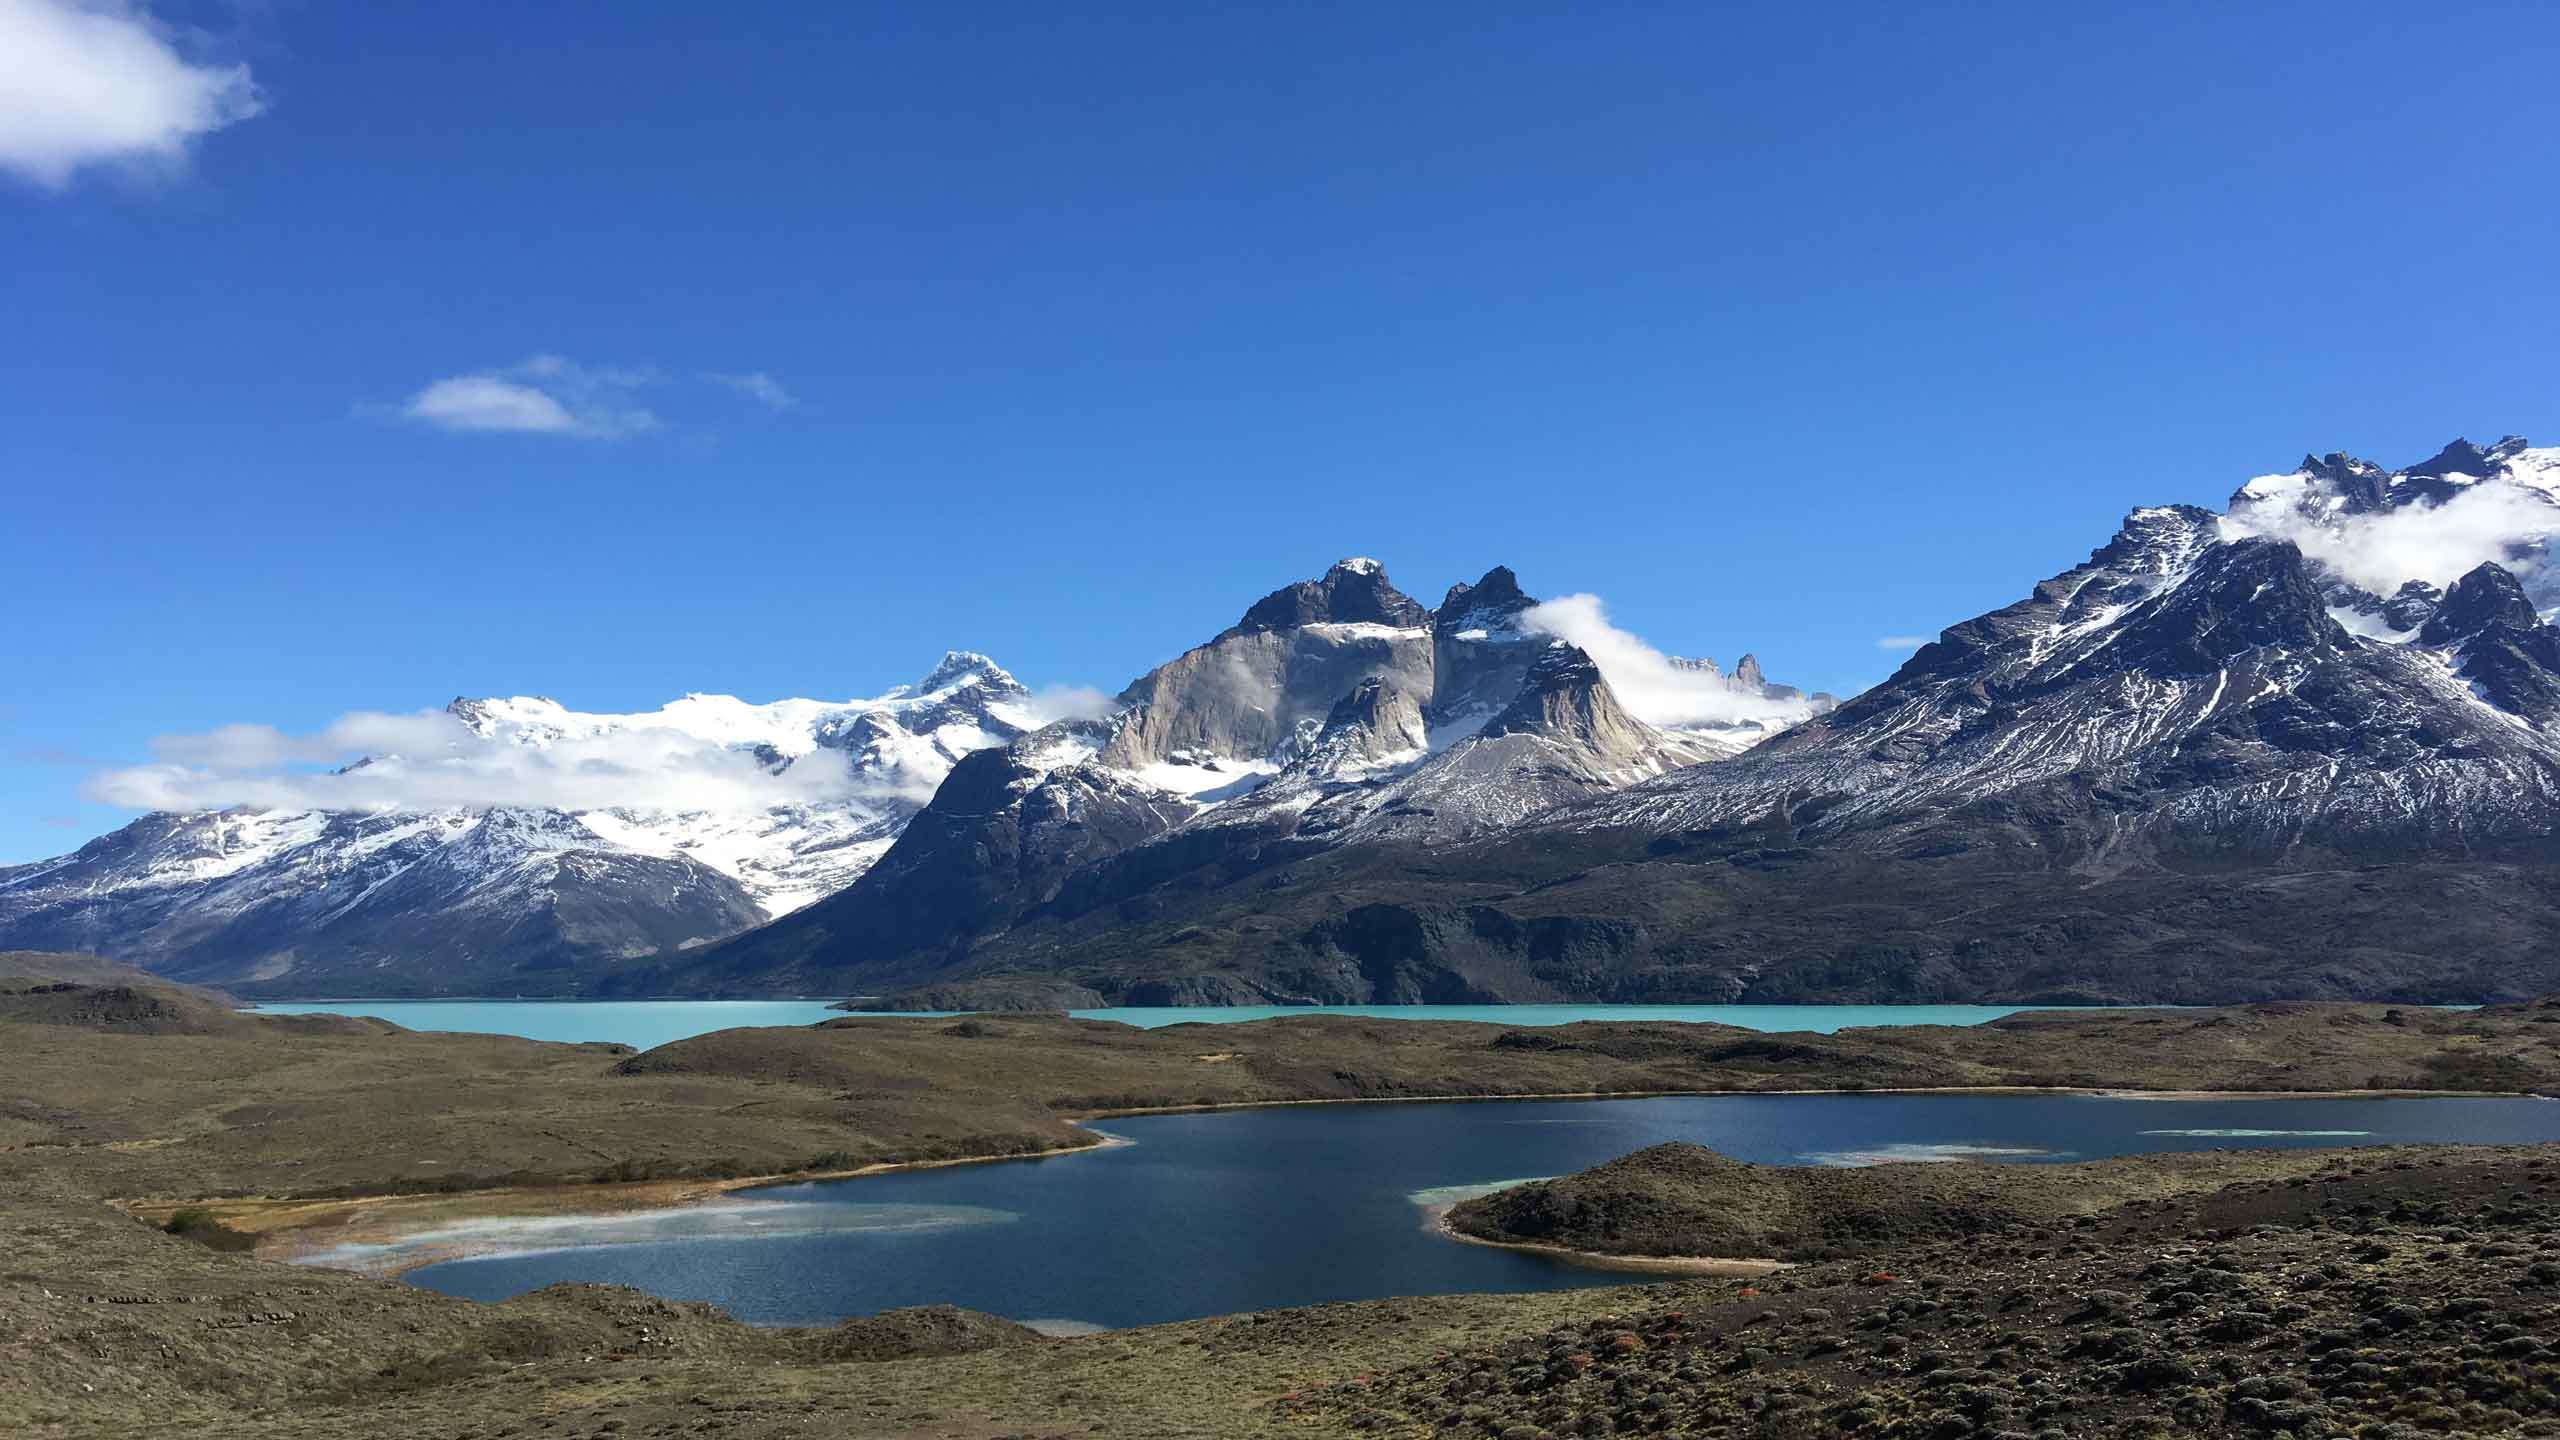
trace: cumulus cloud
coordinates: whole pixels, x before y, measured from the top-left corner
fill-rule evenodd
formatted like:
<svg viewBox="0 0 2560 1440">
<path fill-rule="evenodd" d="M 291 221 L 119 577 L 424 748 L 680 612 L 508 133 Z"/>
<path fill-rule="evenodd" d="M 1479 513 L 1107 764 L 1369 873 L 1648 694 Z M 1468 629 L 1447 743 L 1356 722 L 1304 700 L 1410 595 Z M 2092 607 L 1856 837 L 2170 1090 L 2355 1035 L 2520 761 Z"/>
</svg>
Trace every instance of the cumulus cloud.
<svg viewBox="0 0 2560 1440">
<path fill-rule="evenodd" d="M 1521 628 L 1565 640 L 1589 654 L 1623 705 L 1637 717 L 1654 725 L 1675 727 L 1753 724 L 1782 727 L 1807 717 L 1813 708 L 1809 700 L 1764 696 L 1724 676 L 1676 663 L 1671 657 L 1609 621 L 1603 600 L 1593 594 L 1572 594 L 1541 603 L 1521 613 Z"/>
<path fill-rule="evenodd" d="M 2303 553 L 2362 590 L 2387 597 L 2411 579 L 2443 586 L 2483 563 L 2494 561 L 2524 572 L 2536 562 L 2515 552 L 2560 532 L 2560 510 L 2540 494 L 2501 476 L 2489 479 L 2438 505 L 2413 504 L 2393 511 L 2350 517 L 2315 517 L 2301 513 L 2288 493 L 2236 505 L 2223 521 L 2227 535 L 2275 537 L 2293 542 Z"/>
<path fill-rule="evenodd" d="M 706 372 L 702 377 L 705 381 L 731 389 L 756 401 L 770 410 L 780 412 L 797 407 L 798 399 L 767 372 L 760 371 L 740 373 Z"/>
<path fill-rule="evenodd" d="M 442 710 L 410 713 L 354 712 L 312 733 L 290 733 L 268 725 L 240 724 L 155 741 L 155 762 L 99 773 L 87 786 L 88 798 L 128 808 L 186 811 L 225 808 L 356 810 L 474 810 L 500 806 L 736 812 L 821 800 L 887 799 L 937 784 L 941 775 L 857 775 L 840 751 L 813 750 L 776 771 L 752 753 L 671 728 L 636 724 L 587 735 L 553 737 L 502 724 L 483 735 Z"/>
<path fill-rule="evenodd" d="M 1912 651 L 1931 643 L 1935 637 L 1927 635 L 1886 635 L 1878 638 L 1875 643 L 1880 650 L 1895 652 Z"/>
<path fill-rule="evenodd" d="M 174 42 L 175 32 L 126 0 L 0 0 L 0 167 L 47 187 L 62 188 L 83 167 L 115 164 L 182 165 L 193 140 L 260 113 L 264 102 L 245 65 L 208 65 L 189 59 Z"/>
<path fill-rule="evenodd" d="M 503 370 L 470 373 L 434 380 L 409 398 L 399 412 L 410 420 L 457 432 L 552 434 L 611 439 L 659 429 L 659 417 L 633 401 L 634 392 L 657 378 L 646 370 L 584 367 L 558 355 L 538 355 Z"/>
</svg>

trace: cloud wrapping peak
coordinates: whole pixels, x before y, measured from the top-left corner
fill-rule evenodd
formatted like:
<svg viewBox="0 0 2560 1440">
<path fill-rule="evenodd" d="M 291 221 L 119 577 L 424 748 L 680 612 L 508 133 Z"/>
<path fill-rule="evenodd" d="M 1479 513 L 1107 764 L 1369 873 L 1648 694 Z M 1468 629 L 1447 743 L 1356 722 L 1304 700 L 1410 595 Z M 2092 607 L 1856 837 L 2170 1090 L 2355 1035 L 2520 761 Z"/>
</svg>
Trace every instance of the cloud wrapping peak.
<svg viewBox="0 0 2560 1440">
<path fill-rule="evenodd" d="M 2438 504 L 2415 503 L 2393 510 L 2350 516 L 2306 516 L 2287 494 L 2235 505 L 2222 521 L 2226 536 L 2291 540 L 2305 555 L 2362 590 L 2387 597 L 2413 579 L 2442 587 L 2484 562 L 2498 562 L 2524 575 L 2534 569 L 2539 559 L 2516 553 L 2560 533 L 2560 511 L 2545 496 L 2502 475 L 2490 478 Z"/>
<path fill-rule="evenodd" d="M 86 788 L 93 801 L 146 810 L 189 811 L 226 808 L 431 811 L 518 806 L 580 811 L 619 808 L 681 812 L 744 812 L 797 803 L 915 798 L 942 778 L 904 773 L 858 774 L 838 750 L 815 749 L 776 771 L 748 752 L 672 728 L 634 725 L 591 735 L 540 738 L 504 724 L 482 735 L 444 711 L 405 713 L 351 712 L 314 734 L 292 734 L 267 725 L 241 724 L 155 741 L 156 763 L 102 772 Z"/>
<path fill-rule="evenodd" d="M 1589 654 L 1622 704 L 1638 718 L 1656 726 L 1677 727 L 1753 724 L 1780 726 L 1796 723 L 1814 712 L 1809 700 L 1768 697 L 1742 686 L 1727 677 L 1675 664 L 1669 656 L 1609 622 L 1603 600 L 1592 594 L 1571 594 L 1530 607 L 1518 619 L 1522 629 L 1568 641 Z"/>
<path fill-rule="evenodd" d="M 259 114 L 265 103 L 246 66 L 215 66 L 191 62 L 172 44 L 169 29 L 126 0 L 0 0 L 0 167 L 48 188 L 61 188 L 83 167 L 111 164 L 182 165 L 194 139 Z"/>
</svg>

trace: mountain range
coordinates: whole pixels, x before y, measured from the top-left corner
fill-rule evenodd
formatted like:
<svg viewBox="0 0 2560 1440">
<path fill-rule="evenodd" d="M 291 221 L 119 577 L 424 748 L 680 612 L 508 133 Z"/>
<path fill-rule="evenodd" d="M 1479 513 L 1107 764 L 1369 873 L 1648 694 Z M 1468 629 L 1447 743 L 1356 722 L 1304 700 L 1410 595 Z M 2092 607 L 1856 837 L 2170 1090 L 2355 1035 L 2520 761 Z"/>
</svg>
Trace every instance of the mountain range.
<svg viewBox="0 0 2560 1440">
<path fill-rule="evenodd" d="M 1626 689 L 1499 566 L 1426 609 L 1363 558 L 1264 596 L 1218 635 L 1134 680 L 1103 713 L 1048 721 L 992 662 L 958 653 L 923 684 L 868 703 L 753 707 L 696 696 L 649 717 L 574 716 L 542 701 L 455 702 L 455 721 L 538 746 L 585 726 L 686 724 L 785 772 L 821 750 L 849 756 L 856 791 L 740 816 L 588 809 L 150 815 L 64 859 L 0 871 L 0 945 L 89 949 L 254 993 L 863 994 L 932 1008 L 1103 1003 L 1509 1001 L 2199 1001 L 2324 996 L 2472 1002 L 2560 987 L 2560 638 L 2545 536 L 2560 525 L 2560 452 L 2511 439 L 2392 470 L 2334 453 L 2243 484 L 2220 513 L 2186 505 L 2135 509 L 2107 542 L 2015 603 L 1949 627 L 1878 686 L 1839 705 L 1766 682 L 1755 663 L 1667 662 L 1713 703 L 1637 714 Z"/>
<path fill-rule="evenodd" d="M 26 947 L 84 951 L 143 963 L 171 977 L 299 996 L 386 993 L 509 994 L 578 989 L 617 966 L 735 934 L 845 887 L 877 860 L 961 756 L 1029 732 L 1041 723 L 1024 686 L 983 655 L 953 651 L 922 680 L 873 700 L 749 705 L 725 696 L 690 695 L 653 712 L 620 716 L 574 712 L 545 697 L 455 699 L 444 710 L 451 748 L 547 750 L 625 740 L 641 751 L 671 744 L 718 748 L 792 798 L 756 808 L 487 806 L 417 809 L 250 809 L 148 814 L 64 857 L 0 870 L 0 931 Z M 416 769 L 419 756 L 375 755 L 340 771 Z"/>
</svg>

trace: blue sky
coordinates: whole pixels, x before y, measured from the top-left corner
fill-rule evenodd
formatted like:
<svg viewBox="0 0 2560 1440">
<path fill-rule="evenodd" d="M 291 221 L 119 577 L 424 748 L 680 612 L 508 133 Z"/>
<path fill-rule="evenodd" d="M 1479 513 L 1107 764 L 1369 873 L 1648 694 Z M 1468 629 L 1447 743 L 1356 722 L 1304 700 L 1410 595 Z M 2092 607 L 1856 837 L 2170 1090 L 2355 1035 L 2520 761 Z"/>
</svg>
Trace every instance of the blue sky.
<svg viewBox="0 0 2560 1440">
<path fill-rule="evenodd" d="M 459 693 L 546 693 L 586 709 L 642 708 L 686 691 L 849 697 L 914 677 L 949 646 L 987 650 L 1033 683 L 1117 686 L 1342 554 L 1373 554 L 1424 600 L 1500 561 L 1536 593 L 1597 592 L 1622 626 L 1682 653 L 1759 654 L 1773 677 L 1849 693 L 1897 663 L 1878 637 L 1919 634 L 2009 600 L 2102 541 L 2131 504 L 2204 501 L 2317 447 L 2412 461 L 2455 435 L 2560 437 L 2559 13 L 2542 6 L 1969 7 L 1427 4 L 838 6 L 96 5 L 0 0 L 0 43 L 37 33 L 140 92 L 110 113 L 66 114 L 25 60 L 0 59 L 0 470 L 13 615 L 0 640 L 0 861 L 59 853 L 129 816 L 82 796 L 96 769 L 148 758 L 152 736 L 247 721 L 312 731 L 346 710 L 432 707 Z"/>
</svg>

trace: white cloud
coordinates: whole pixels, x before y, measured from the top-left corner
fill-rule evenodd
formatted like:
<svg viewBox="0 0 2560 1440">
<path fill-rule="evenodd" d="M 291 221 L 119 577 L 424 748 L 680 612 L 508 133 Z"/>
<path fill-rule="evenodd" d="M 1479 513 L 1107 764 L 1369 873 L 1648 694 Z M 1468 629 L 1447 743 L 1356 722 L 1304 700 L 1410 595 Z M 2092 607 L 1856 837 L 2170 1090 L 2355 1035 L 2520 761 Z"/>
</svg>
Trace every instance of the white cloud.
<svg viewBox="0 0 2560 1440">
<path fill-rule="evenodd" d="M 1603 601 L 1593 594 L 1574 594 L 1541 603 L 1520 614 L 1521 628 L 1563 639 L 1589 654 L 1623 705 L 1640 719 L 1661 726 L 1757 724 L 1779 726 L 1795 723 L 1814 712 L 1809 700 L 1770 698 L 1741 687 L 1727 677 L 1675 664 L 1668 655 L 1609 622 Z"/>
<path fill-rule="evenodd" d="M 411 418 L 452 430 L 557 433 L 576 431 L 580 423 L 556 398 L 531 386 L 487 375 L 466 375 L 435 381 L 412 397 L 402 412 Z"/>
<path fill-rule="evenodd" d="M 1071 685 L 1051 685 L 1034 692 L 1023 703 L 1043 726 L 1067 719 L 1096 719 L 1110 714 L 1118 708 L 1115 698 L 1097 688 Z"/>
<path fill-rule="evenodd" d="M 185 811 L 232 807 L 374 811 L 549 807 L 575 811 L 622 807 L 683 812 L 761 810 L 775 805 L 837 799 L 887 799 L 938 783 L 941 774 L 858 776 L 838 750 L 811 750 L 776 772 L 751 753 L 672 728 L 637 724 L 590 735 L 538 736 L 504 724 L 483 736 L 441 710 L 409 713 L 354 712 L 311 734 L 292 734 L 267 725 L 240 724 L 155 741 L 157 762 L 103 772 L 88 783 L 88 798 L 130 808 Z"/>
<path fill-rule="evenodd" d="M 723 386 L 755 400 L 770 410 L 778 412 L 796 408 L 799 400 L 769 374 L 762 371 L 739 373 L 705 372 L 702 378 L 707 382 Z"/>
<path fill-rule="evenodd" d="M 1875 643 L 1880 650 L 1896 652 L 1912 651 L 1932 643 L 1935 637 L 1926 635 L 1886 635 L 1878 638 Z"/>
<path fill-rule="evenodd" d="M 591 438 L 617 438 L 660 428 L 656 414 L 631 402 L 631 393 L 657 378 L 648 370 L 583 367 L 558 355 L 540 354 L 500 371 L 471 373 L 435 380 L 408 398 L 399 412 L 408 419 L 456 432 L 561 434 Z"/>
<path fill-rule="evenodd" d="M 2410 579 L 2443 586 L 2485 562 L 2497 562 L 2523 573 L 2535 564 L 2510 552 L 2560 532 L 2560 510 L 2541 494 L 2499 475 L 2436 505 L 2414 504 L 2392 511 L 2348 517 L 2314 517 L 2301 514 L 2290 491 L 2236 506 L 2223 520 L 2228 535 L 2284 538 L 2347 581 L 2371 593 L 2388 596 Z"/>
<path fill-rule="evenodd" d="M 179 165 L 194 139 L 260 113 L 264 102 L 245 65 L 217 66 L 192 62 L 172 44 L 170 29 L 125 0 L 0 0 L 0 166 L 47 187 L 62 187 L 83 167 L 106 164 Z"/>
<path fill-rule="evenodd" d="M 607 439 L 620 438 L 662 429 L 661 416 L 635 402 L 637 391 L 664 383 L 667 377 L 648 368 L 585 366 L 557 354 L 539 354 L 510 366 L 439 378 L 420 389 L 398 407 L 400 417 L 454 432 L 544 434 Z M 734 391 L 777 413 L 799 403 L 773 376 L 761 371 L 744 373 L 704 372 L 698 381 Z"/>
</svg>

